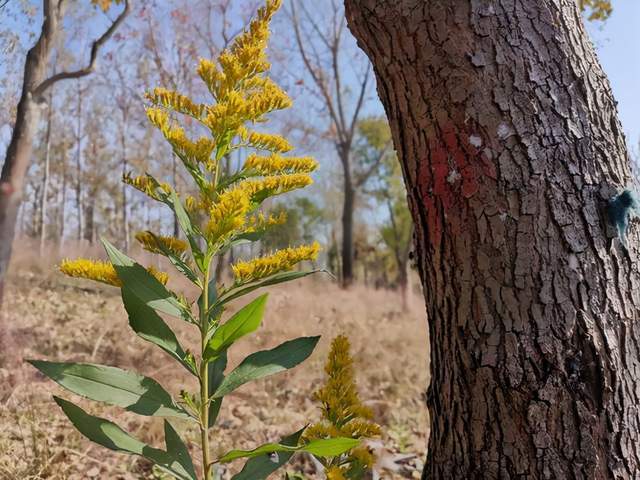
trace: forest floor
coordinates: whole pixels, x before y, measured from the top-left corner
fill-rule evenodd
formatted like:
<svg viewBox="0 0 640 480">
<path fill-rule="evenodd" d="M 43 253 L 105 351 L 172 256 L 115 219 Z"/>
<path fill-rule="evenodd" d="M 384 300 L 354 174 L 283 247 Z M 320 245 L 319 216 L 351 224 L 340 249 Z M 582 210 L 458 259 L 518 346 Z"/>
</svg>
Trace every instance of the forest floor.
<svg viewBox="0 0 640 480">
<path fill-rule="evenodd" d="M 337 334 L 346 333 L 351 341 L 356 364 L 358 386 L 363 399 L 375 412 L 375 420 L 382 425 L 384 435 L 371 445 L 378 455 L 377 472 L 382 479 L 420 478 L 427 435 L 427 418 L 424 395 L 428 379 L 428 358 L 425 314 L 421 296 L 417 293 L 410 298 L 408 311 L 402 312 L 398 293 L 356 286 L 345 292 L 331 282 L 319 279 L 306 279 L 293 284 L 271 288 L 265 320 L 260 330 L 238 344 L 230 359 L 230 366 L 235 364 L 253 350 L 270 348 L 287 339 L 303 335 L 322 334 L 322 340 L 310 359 L 295 369 L 243 387 L 226 398 L 212 438 L 216 455 L 233 448 L 250 448 L 292 432 L 320 417 L 312 395 L 324 379 L 323 366 L 331 339 Z M 162 424 L 160 420 L 137 416 L 81 399 L 64 391 L 21 360 L 30 358 L 101 363 L 135 369 L 158 380 L 175 396 L 185 385 L 194 389 L 180 367 L 171 362 L 160 350 L 136 337 L 130 329 L 116 289 L 64 278 L 51 268 L 24 269 L 10 278 L 5 295 L 5 308 L 12 334 L 11 352 L 0 352 L 18 361 L 16 368 L 0 370 L 0 480 L 159 479 L 145 460 L 111 452 L 93 444 L 75 432 L 52 399 L 52 393 L 79 403 L 93 414 L 114 419 L 129 432 L 152 445 L 161 446 Z M 304 474 L 304 478 L 316 478 L 311 460 L 299 455 L 287 470 Z M 175 425 L 194 447 L 198 432 L 176 421 Z M 193 342 L 196 338 L 186 326 L 172 323 L 183 336 Z M 241 467 L 241 459 L 222 474 L 224 479 Z"/>
</svg>

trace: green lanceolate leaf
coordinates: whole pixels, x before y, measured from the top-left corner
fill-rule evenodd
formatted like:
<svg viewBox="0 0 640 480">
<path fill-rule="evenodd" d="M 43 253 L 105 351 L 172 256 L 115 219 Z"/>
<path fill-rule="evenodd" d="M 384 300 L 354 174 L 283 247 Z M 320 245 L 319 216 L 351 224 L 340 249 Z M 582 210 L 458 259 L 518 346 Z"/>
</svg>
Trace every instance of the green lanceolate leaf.
<svg viewBox="0 0 640 480">
<path fill-rule="evenodd" d="M 277 456 L 266 454 L 261 455 L 248 459 L 242 470 L 237 474 L 233 476 L 231 480 L 266 480 L 269 475 L 279 469 L 289 461 L 294 452 L 280 452 Z M 306 427 L 291 435 L 282 439 L 279 443 L 282 445 L 295 447 Z"/>
<path fill-rule="evenodd" d="M 268 376 L 295 367 L 311 355 L 320 337 L 315 337 L 303 337 L 283 343 L 274 349 L 256 352 L 245 358 L 222 382 L 213 394 L 213 398 L 221 398 L 247 382 Z"/>
<path fill-rule="evenodd" d="M 360 444 L 360 440 L 351 438 L 339 437 L 335 438 L 314 440 L 303 446 L 302 451 L 306 452 L 318 457 L 336 457 L 356 447 Z"/>
<path fill-rule="evenodd" d="M 163 389 L 155 380 L 136 373 L 127 371 L 114 367 L 84 363 L 61 363 L 33 360 L 28 360 L 34 367 L 69 391 L 93 400 L 103 402 L 124 408 L 129 411 L 142 415 L 172 417 L 187 419 L 191 418 L 185 411 L 175 404 L 170 394 Z"/>
<path fill-rule="evenodd" d="M 338 456 L 346 452 L 359 445 L 361 440 L 341 437 L 336 438 L 314 440 L 304 445 L 293 446 L 276 443 L 265 444 L 253 450 L 232 450 L 221 457 L 216 461 L 224 464 L 239 458 L 252 458 L 267 454 L 281 452 L 295 452 L 299 451 L 306 452 L 321 457 L 333 457 Z"/>
<path fill-rule="evenodd" d="M 253 283 L 249 285 L 240 285 L 230 290 L 220 297 L 218 303 L 223 304 L 252 292 L 260 288 L 294 280 L 316 273 L 325 272 L 325 270 L 315 270 L 311 271 L 305 271 L 283 272 L 266 278 L 256 283 Z"/>
<path fill-rule="evenodd" d="M 209 398 L 217 390 L 224 379 L 224 374 L 227 364 L 227 352 L 225 351 L 221 352 L 216 359 L 208 364 L 208 377 L 209 381 L 208 385 L 209 389 Z M 210 400 L 208 419 L 208 427 L 211 428 L 215 424 L 220 410 L 223 398 L 221 397 Z"/>
<path fill-rule="evenodd" d="M 162 450 L 154 448 L 138 440 L 131 436 L 115 424 L 105 419 L 87 414 L 84 410 L 70 402 L 54 396 L 56 402 L 79 432 L 90 440 L 104 447 L 112 450 L 141 456 L 148 459 L 164 471 L 173 475 L 180 480 L 196 480 L 195 476 L 191 475 L 172 455 Z"/>
<path fill-rule="evenodd" d="M 204 355 L 205 361 L 214 357 L 227 348 L 240 338 L 254 331 L 260 326 L 263 316 L 268 294 L 264 294 L 248 304 L 236 313 L 226 322 L 217 329 L 209 341 L 205 350 Z"/>
<path fill-rule="evenodd" d="M 172 207 L 176 215 L 177 220 L 180 225 L 190 244 L 195 261 L 201 271 L 205 271 L 204 259 L 204 255 L 199 246 L 198 241 L 201 235 L 194 227 L 189 216 L 177 195 L 175 191 L 171 191 L 171 197 Z"/>
<path fill-rule="evenodd" d="M 105 239 L 101 239 L 103 243 L 111 262 L 124 286 L 126 288 L 143 303 L 154 309 L 170 315 L 186 319 L 190 319 L 190 314 L 186 308 L 152 275 L 147 270 L 132 259 L 121 252 L 114 246 Z"/>
<path fill-rule="evenodd" d="M 196 371 L 192 365 L 186 360 L 186 354 L 179 343 L 174 333 L 159 315 L 151 308 L 130 291 L 127 287 L 123 287 L 121 291 L 123 303 L 128 315 L 131 328 L 142 338 L 156 345 L 177 360 L 192 374 L 197 375 Z"/>
<path fill-rule="evenodd" d="M 167 450 L 193 478 L 197 477 L 194 465 L 188 449 L 178 434 L 169 422 L 166 419 L 164 422 L 165 442 Z"/>
</svg>

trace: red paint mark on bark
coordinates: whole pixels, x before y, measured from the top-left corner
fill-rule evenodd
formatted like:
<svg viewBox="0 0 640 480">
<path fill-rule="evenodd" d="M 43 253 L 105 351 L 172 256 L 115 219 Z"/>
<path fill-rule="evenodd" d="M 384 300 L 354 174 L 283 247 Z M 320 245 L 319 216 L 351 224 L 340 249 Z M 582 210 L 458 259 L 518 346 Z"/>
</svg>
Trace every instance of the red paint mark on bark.
<svg viewBox="0 0 640 480">
<path fill-rule="evenodd" d="M 468 205 L 467 200 L 478 193 L 486 179 L 496 180 L 496 168 L 493 160 L 485 155 L 483 137 L 481 133 L 470 128 L 463 122 L 451 122 L 437 129 L 428 139 L 429 148 L 428 157 L 420 161 L 421 169 L 419 176 L 422 193 L 422 200 L 427 212 L 430 239 L 433 246 L 438 246 L 445 227 L 454 235 L 464 230 L 464 212 Z"/>
</svg>

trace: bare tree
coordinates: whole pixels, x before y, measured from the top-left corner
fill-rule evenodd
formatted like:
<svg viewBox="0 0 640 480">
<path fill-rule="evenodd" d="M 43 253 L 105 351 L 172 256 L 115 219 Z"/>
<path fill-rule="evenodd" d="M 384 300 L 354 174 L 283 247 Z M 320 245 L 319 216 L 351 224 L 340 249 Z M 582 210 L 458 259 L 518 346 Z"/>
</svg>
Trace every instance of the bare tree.
<svg viewBox="0 0 640 480">
<path fill-rule="evenodd" d="M 123 21 L 129 10 L 129 0 L 123 0 L 124 8 L 108 28 L 92 45 L 88 64 L 83 68 L 71 71 L 65 71 L 46 77 L 51 54 L 62 23 L 65 0 L 43 0 L 43 23 L 38 39 L 33 47 L 28 51 L 25 63 L 22 89 L 16 115 L 16 120 L 0 177 L 0 301 L 1 303 L 5 277 L 11 256 L 12 246 L 18 210 L 20 205 L 25 174 L 30 164 L 33 140 L 39 124 L 43 96 L 51 86 L 62 80 L 82 77 L 88 75 L 94 70 L 100 49 L 108 40 Z"/>
<path fill-rule="evenodd" d="M 344 40 L 346 24 L 343 11 L 336 1 L 332 0 L 328 24 L 320 25 L 305 3 L 293 1 L 290 4 L 290 19 L 294 30 L 296 45 L 304 67 L 311 80 L 311 90 L 319 100 L 330 119 L 329 135 L 335 147 L 342 169 L 343 178 L 342 235 L 341 263 L 342 267 L 342 283 L 345 287 L 350 285 L 354 278 L 354 240 L 353 233 L 357 191 L 368 179 L 377 165 L 371 165 L 369 169 L 360 172 L 355 169 L 353 158 L 353 151 L 356 128 L 366 102 L 368 90 L 370 86 L 370 67 L 367 62 L 350 60 L 351 63 L 360 64 L 364 70 L 354 74 L 357 92 L 354 99 L 342 82 L 346 67 Z"/>
</svg>

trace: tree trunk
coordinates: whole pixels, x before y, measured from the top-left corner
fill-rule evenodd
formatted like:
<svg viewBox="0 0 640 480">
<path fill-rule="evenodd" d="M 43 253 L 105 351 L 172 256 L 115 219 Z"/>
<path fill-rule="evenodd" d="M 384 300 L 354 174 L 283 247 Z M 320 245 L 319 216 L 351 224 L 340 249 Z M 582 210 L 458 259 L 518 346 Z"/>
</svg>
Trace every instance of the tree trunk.
<svg viewBox="0 0 640 480">
<path fill-rule="evenodd" d="M 344 193 L 342 217 L 342 286 L 346 288 L 353 283 L 354 275 L 354 255 L 353 222 L 355 203 L 355 191 L 352 178 L 349 157 L 348 153 L 341 153 L 341 159 L 343 167 L 344 181 Z"/>
<path fill-rule="evenodd" d="M 83 188 L 82 184 L 83 180 L 82 169 L 82 108 L 83 92 L 80 81 L 78 81 L 76 114 L 77 118 L 76 170 L 75 194 L 76 208 L 76 214 L 78 222 L 77 227 L 77 238 L 80 243 L 84 237 L 83 220 L 84 216 L 83 213 L 82 192 Z"/>
<path fill-rule="evenodd" d="M 424 479 L 528 478 L 535 479 L 627 479 L 640 477 L 640 421 L 638 375 L 640 341 L 639 312 L 638 229 L 632 227 L 627 252 L 608 227 L 603 205 L 630 182 L 629 159 L 610 86 L 596 58 L 574 0 L 469 1 L 449 0 L 345 0 L 350 28 L 374 64 L 379 93 L 387 113 L 402 166 L 416 229 L 416 254 L 427 306 L 431 347 L 431 385 L 427 396 L 432 426 Z"/>
<path fill-rule="evenodd" d="M 122 230 L 124 251 L 128 253 L 130 244 L 129 243 L 130 233 L 129 229 L 128 206 L 127 189 L 128 187 L 123 181 L 121 186 L 122 206 Z M 122 168 L 122 177 L 128 172 L 127 145 L 126 141 L 128 113 L 127 106 L 123 111 L 123 123 L 121 133 Z"/>
<path fill-rule="evenodd" d="M 45 138 L 45 153 L 42 182 L 42 196 L 40 208 L 40 239 L 39 252 L 41 257 L 43 256 L 45 247 L 47 231 L 47 221 L 48 199 L 50 176 L 51 135 L 53 103 L 53 89 L 50 89 L 48 110 L 47 115 L 47 124 Z"/>
<path fill-rule="evenodd" d="M 60 215 L 59 238 L 59 252 L 62 252 L 64 247 L 64 242 L 66 222 L 66 210 L 67 188 L 67 145 L 64 141 L 63 143 L 61 162 L 61 168 L 62 182 L 60 206 Z"/>
<path fill-rule="evenodd" d="M 84 197 L 87 203 L 83 208 L 84 222 L 84 226 L 83 231 L 84 239 L 89 245 L 93 244 L 95 237 L 95 196 L 96 192 L 91 191 Z"/>
</svg>

